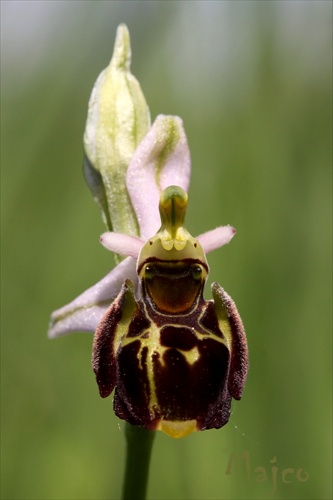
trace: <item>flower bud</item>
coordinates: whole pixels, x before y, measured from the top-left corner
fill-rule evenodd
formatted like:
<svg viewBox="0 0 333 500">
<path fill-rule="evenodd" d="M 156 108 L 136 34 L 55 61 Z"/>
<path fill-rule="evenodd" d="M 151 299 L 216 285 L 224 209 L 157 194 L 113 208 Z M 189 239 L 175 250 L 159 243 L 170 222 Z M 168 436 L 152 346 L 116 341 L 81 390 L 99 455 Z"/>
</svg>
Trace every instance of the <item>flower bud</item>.
<svg viewBox="0 0 333 500">
<path fill-rule="evenodd" d="M 84 140 L 85 155 L 84 166 L 85 177 L 92 192 L 102 211 L 104 222 L 109 230 L 134 235 L 138 235 L 138 223 L 127 192 L 125 179 L 127 168 L 135 150 L 150 128 L 150 119 L 149 110 L 139 84 L 130 71 L 131 53 L 129 32 L 126 26 L 122 24 L 118 27 L 113 55 L 110 64 L 99 76 L 93 88 L 89 103 Z"/>
</svg>

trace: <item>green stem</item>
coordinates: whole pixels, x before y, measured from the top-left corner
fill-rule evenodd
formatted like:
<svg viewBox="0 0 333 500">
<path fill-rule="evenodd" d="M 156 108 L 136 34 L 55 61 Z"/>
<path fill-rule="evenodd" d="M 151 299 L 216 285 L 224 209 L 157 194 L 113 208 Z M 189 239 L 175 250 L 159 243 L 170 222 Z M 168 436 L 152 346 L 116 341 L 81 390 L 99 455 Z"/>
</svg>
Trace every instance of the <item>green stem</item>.
<svg viewBox="0 0 333 500">
<path fill-rule="evenodd" d="M 155 431 L 149 431 L 137 426 L 133 426 L 126 422 L 125 432 L 127 443 L 126 466 L 123 485 L 122 500 L 145 500 L 148 480 L 149 466 L 152 447 L 155 435 Z"/>
</svg>

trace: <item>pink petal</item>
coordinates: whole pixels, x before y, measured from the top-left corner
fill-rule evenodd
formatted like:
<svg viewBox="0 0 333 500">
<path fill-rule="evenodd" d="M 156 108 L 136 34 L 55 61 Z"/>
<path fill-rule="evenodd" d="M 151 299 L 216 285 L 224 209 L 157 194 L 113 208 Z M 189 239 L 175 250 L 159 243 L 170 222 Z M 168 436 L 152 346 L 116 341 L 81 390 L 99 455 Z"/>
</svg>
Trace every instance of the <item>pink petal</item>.
<svg viewBox="0 0 333 500">
<path fill-rule="evenodd" d="M 48 333 L 49 338 L 53 338 L 67 334 L 76 331 L 87 331 L 94 332 L 107 308 L 118 294 L 125 279 L 129 278 L 135 283 L 137 279 L 136 268 L 136 262 L 132 257 L 128 257 L 118 265 L 107 275 L 99 282 L 84 292 L 70 303 L 52 313 Z"/>
<path fill-rule="evenodd" d="M 182 120 L 178 117 L 173 116 L 159 115 L 156 119 L 150 130 L 137 148 L 128 166 L 126 183 L 140 227 L 140 235 L 143 239 L 147 239 L 156 233 L 160 226 L 160 220 L 158 208 L 160 195 L 163 189 L 171 185 L 177 185 L 188 191 L 190 176 L 190 155 Z"/>
<path fill-rule="evenodd" d="M 110 251 L 122 255 L 130 256 L 137 259 L 144 243 L 144 241 L 139 238 L 132 236 L 124 234 L 111 232 L 106 232 L 101 235 L 100 240 L 101 244 Z"/>
<path fill-rule="evenodd" d="M 222 226 L 213 230 L 203 233 L 195 238 L 200 242 L 206 254 L 230 242 L 234 235 L 235 235 L 236 231 L 232 226 Z"/>
</svg>

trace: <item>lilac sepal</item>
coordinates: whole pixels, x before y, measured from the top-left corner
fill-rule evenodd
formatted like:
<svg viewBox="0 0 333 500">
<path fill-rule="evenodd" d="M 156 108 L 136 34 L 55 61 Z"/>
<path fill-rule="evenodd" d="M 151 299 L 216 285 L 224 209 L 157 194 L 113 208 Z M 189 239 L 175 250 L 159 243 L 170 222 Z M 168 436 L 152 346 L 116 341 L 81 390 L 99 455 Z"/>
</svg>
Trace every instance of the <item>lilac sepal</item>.
<svg viewBox="0 0 333 500">
<path fill-rule="evenodd" d="M 107 308 L 117 295 L 125 279 L 131 279 L 134 283 L 137 279 L 136 270 L 136 262 L 132 257 L 128 257 L 119 264 L 99 282 L 84 292 L 70 303 L 52 313 L 48 333 L 49 338 L 53 338 L 77 331 L 85 331 L 94 332 Z"/>
<path fill-rule="evenodd" d="M 128 190 L 140 228 L 140 236 L 145 240 L 154 235 L 160 227 L 159 202 L 161 191 L 171 185 L 178 185 L 188 192 L 190 176 L 190 153 L 182 121 L 179 117 L 159 115 L 145 137 L 136 149 L 128 168 L 126 182 Z"/>
</svg>

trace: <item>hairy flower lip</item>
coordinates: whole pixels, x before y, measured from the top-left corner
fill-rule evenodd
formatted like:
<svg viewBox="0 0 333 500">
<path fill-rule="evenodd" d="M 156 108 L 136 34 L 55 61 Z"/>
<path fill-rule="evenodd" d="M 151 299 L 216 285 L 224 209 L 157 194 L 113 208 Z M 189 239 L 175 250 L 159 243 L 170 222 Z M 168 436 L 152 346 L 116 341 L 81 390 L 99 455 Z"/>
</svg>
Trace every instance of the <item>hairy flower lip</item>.
<svg viewBox="0 0 333 500">
<path fill-rule="evenodd" d="M 138 425 L 149 430 L 161 430 L 171 437 L 183 437 L 194 431 L 222 427 L 229 421 L 231 398 L 240 399 L 247 375 L 248 359 L 245 331 L 235 303 L 217 282 L 212 285 L 212 300 L 206 300 L 203 293 L 210 268 L 200 242 L 188 232 L 184 224 L 187 205 L 187 193 L 177 186 L 169 186 L 161 192 L 160 201 L 161 228 L 142 245 L 137 261 L 138 289 L 136 293 L 130 280 L 125 281 L 116 299 L 112 302 L 99 323 L 94 336 L 92 364 L 101 397 L 108 397 L 114 391 L 114 410 L 116 415 L 133 425 Z M 202 239 L 207 248 L 214 249 L 217 243 L 229 241 L 235 231 L 229 226 L 203 234 Z M 127 236 L 113 234 L 102 235 L 102 241 L 114 252 L 114 245 L 120 250 L 122 238 L 133 255 L 133 245 Z M 142 242 L 136 239 L 134 243 L 139 248 Z"/>
</svg>

